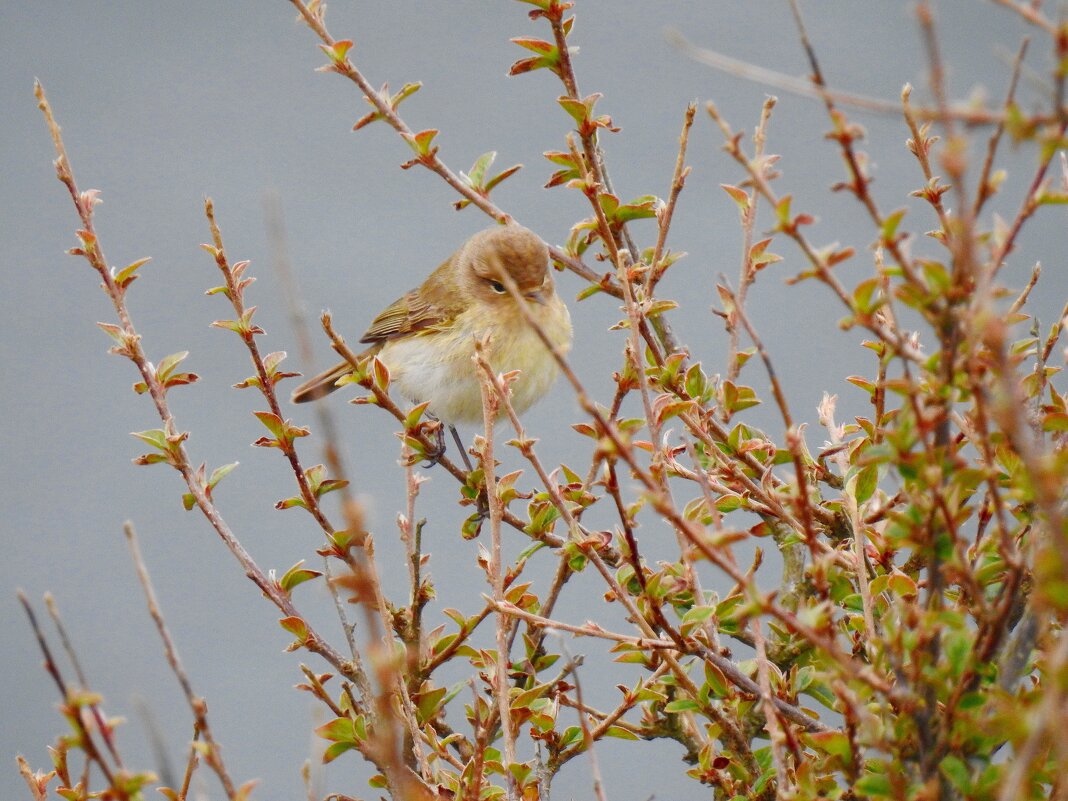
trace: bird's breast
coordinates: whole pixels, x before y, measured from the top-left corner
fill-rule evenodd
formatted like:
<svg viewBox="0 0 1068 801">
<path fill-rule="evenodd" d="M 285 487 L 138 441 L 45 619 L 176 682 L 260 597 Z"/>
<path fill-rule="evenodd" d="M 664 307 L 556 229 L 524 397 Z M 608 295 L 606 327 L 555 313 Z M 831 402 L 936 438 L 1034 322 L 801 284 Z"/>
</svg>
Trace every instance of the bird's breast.
<svg viewBox="0 0 1068 801">
<path fill-rule="evenodd" d="M 393 385 L 412 402 L 430 401 L 430 412 L 448 423 L 473 423 L 482 421 L 481 389 L 473 359 L 475 341 L 489 334 L 488 361 L 496 372 L 521 371 L 521 376 L 512 386 L 512 404 L 518 412 L 523 412 L 548 391 L 560 371 L 553 355 L 518 310 L 466 311 L 445 326 L 387 342 L 379 355 L 390 371 Z M 538 323 L 562 354 L 570 350 L 572 331 L 567 307 L 555 295 L 546 305 L 529 305 Z"/>
</svg>

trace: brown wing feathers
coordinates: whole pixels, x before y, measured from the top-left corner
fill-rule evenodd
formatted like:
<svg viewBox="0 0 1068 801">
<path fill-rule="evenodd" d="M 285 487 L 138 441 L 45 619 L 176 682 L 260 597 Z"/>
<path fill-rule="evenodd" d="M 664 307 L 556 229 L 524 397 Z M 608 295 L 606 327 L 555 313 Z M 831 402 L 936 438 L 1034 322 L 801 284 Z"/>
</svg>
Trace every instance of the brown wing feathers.
<svg viewBox="0 0 1068 801">
<path fill-rule="evenodd" d="M 372 351 L 388 340 L 413 334 L 450 320 L 460 311 L 454 307 L 456 294 L 449 281 L 454 271 L 449 269 L 452 263 L 451 257 L 429 276 L 422 286 L 404 295 L 379 314 L 361 338 L 361 342 L 372 345 L 365 353 Z M 348 362 L 342 362 L 303 383 L 294 390 L 291 399 L 294 403 L 302 403 L 320 398 L 334 391 L 338 380 L 352 370 Z"/>
</svg>

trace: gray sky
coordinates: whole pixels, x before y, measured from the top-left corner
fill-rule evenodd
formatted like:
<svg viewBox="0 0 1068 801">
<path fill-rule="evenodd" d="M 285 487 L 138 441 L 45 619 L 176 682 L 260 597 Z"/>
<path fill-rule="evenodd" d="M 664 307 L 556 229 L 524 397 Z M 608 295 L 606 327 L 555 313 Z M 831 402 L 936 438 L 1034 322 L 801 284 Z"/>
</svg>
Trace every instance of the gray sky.
<svg viewBox="0 0 1068 801">
<path fill-rule="evenodd" d="M 321 535 L 301 511 L 276 512 L 272 502 L 293 493 L 291 477 L 278 453 L 248 447 L 263 431 L 248 413 L 262 403 L 229 387 L 250 372 L 238 339 L 207 325 L 228 313 L 223 300 L 202 294 L 219 276 L 199 245 L 209 237 L 200 204 L 211 194 L 231 258 L 251 258 L 264 349 L 289 351 L 293 369 L 302 369 L 266 243 L 262 199 L 272 189 L 282 197 L 293 260 L 310 311 L 330 306 L 340 328 L 356 339 L 369 320 L 489 221 L 475 210 L 452 211 L 450 189 L 423 169 L 398 170 L 410 151 L 383 123 L 351 133 L 367 106 L 347 81 L 313 71 L 324 59 L 287 2 L 7 3 L 0 10 L 0 184 L 2 362 L 4 557 L 0 562 L 0 797 L 25 797 L 12 760 L 16 751 L 45 768 L 46 747 L 63 728 L 53 691 L 13 595 L 55 593 L 94 687 L 106 696 L 108 712 L 130 718 L 119 739 L 131 766 L 155 768 L 133 701 L 146 698 L 176 760 L 190 735 L 190 720 L 144 608 L 120 530 L 124 519 L 134 520 L 165 611 L 197 692 L 208 698 L 214 728 L 235 779 L 261 778 L 255 798 L 295 798 L 317 718 L 307 697 L 290 689 L 309 654 L 288 655 L 276 614 L 247 581 L 203 519 L 180 508 L 180 479 L 165 467 L 135 468 L 129 460 L 143 451 L 127 433 L 157 426 L 150 403 L 129 391 L 134 368 L 105 352 L 109 342 L 93 323 L 112 320 L 110 305 L 85 262 L 62 255 L 74 243 L 75 213 L 51 166 L 51 145 L 31 93 L 34 76 L 42 80 L 61 122 L 79 183 L 104 192 L 97 220 L 105 251 L 114 265 L 152 255 L 128 301 L 151 358 L 185 349 L 202 382 L 170 396 L 194 458 L 213 464 L 241 461 L 217 494 L 223 513 L 262 567 L 283 570 L 302 558 L 312 560 Z M 508 37 L 545 35 L 517 2 L 355 3 L 332 2 L 327 22 L 336 36 L 355 39 L 355 60 L 375 85 L 421 80 L 425 87 L 401 108 L 414 129 L 440 128 L 441 157 L 463 171 L 484 151 L 498 150 L 498 166 L 527 165 L 493 196 L 523 223 L 557 244 L 588 210 L 577 192 L 541 189 L 553 169 L 540 153 L 563 148 L 569 119 L 555 103 L 560 86 L 547 72 L 507 78 L 507 67 L 524 53 Z M 667 192 L 685 103 L 712 98 L 736 127 L 752 127 L 766 90 L 689 62 L 664 41 L 665 26 L 680 28 L 696 43 L 793 75 L 807 72 L 785 2 L 580 0 L 573 39 L 581 90 L 606 94 L 598 107 L 624 129 L 603 141 L 616 185 L 623 198 Z M 671 247 L 690 253 L 664 281 L 662 295 L 680 300 L 675 327 L 710 373 L 724 369 L 725 337 L 711 307 L 717 275 L 736 276 L 741 241 L 733 205 L 717 186 L 741 178 L 719 149 L 719 133 L 701 111 L 691 141 L 692 175 L 680 203 Z M 802 269 L 798 253 L 779 244 L 786 261 L 766 271 L 751 295 L 750 307 L 801 419 L 811 420 L 823 390 L 840 393 L 843 412 L 863 413 L 866 399 L 844 377 L 873 369 L 866 351 L 834 325 L 842 313 L 818 285 L 786 288 L 781 279 Z M 908 80 L 926 97 L 918 33 L 907 3 L 822 1 L 807 9 L 813 40 L 832 85 L 893 99 Z M 821 217 L 813 239 L 854 245 L 862 255 L 840 269 L 847 285 L 868 275 L 871 234 L 854 204 L 826 189 L 844 174 L 818 103 L 783 95 L 771 129 L 770 151 L 783 154 L 781 191 Z M 406 579 L 392 521 L 404 498 L 392 423 L 383 414 L 333 398 L 355 484 L 367 498 L 384 568 L 396 587 Z M 963 97 L 979 84 L 1000 98 L 1007 80 L 998 48 L 1015 51 L 1022 28 L 1013 16 L 987 3 L 938 2 L 953 94 Z M 445 606 L 471 609 L 485 587 L 473 564 L 477 544 L 460 540 L 452 479 L 433 470 L 420 503 L 440 601 L 428 611 L 434 621 Z M 683 777 L 677 747 L 661 743 L 603 749 L 610 798 L 671 798 L 700 789 Z M 607 329 L 621 313 L 601 296 L 576 305 L 579 280 L 567 273 L 557 279 L 576 323 L 574 364 L 604 401 L 623 340 Z M 870 132 L 879 200 L 887 210 L 908 204 L 914 216 L 927 212 L 905 195 L 923 181 L 905 152 L 902 121 L 856 114 Z M 562 423 L 580 419 L 574 400 L 562 384 L 525 418 L 546 464 L 588 464 L 584 441 Z M 1009 267 L 1018 284 L 1037 255 L 1064 252 L 1063 228 L 1049 214 Z M 1048 263 L 1036 300 L 1046 322 L 1061 307 L 1067 286 L 1062 264 Z M 603 592 L 592 576 L 581 576 L 565 592 L 563 614 L 583 620 Z M 364 796 L 366 769 L 353 757 L 330 767 L 327 788 Z M 577 763 L 561 775 L 555 797 L 588 796 L 586 767 Z M 298 599 L 336 636 L 322 588 L 298 589 Z M 1007 153 L 1011 180 L 1022 181 L 1034 156 Z M 609 704 L 618 676 L 591 681 L 587 692 Z M 749 418 L 778 437 L 782 427 L 768 408 Z M 1048 72 L 1045 43 L 1034 44 L 1030 64 Z M 656 776 L 636 755 L 660 761 L 670 782 Z M 745 375 L 761 394 L 767 385 L 755 365 Z M 654 228 L 638 224 L 634 233 L 651 246 Z M 320 460 L 311 442 L 302 450 L 306 465 Z M 310 409 L 292 409 L 296 422 L 312 423 Z M 1022 185 L 1009 183 L 1007 200 L 1018 201 Z"/>
</svg>

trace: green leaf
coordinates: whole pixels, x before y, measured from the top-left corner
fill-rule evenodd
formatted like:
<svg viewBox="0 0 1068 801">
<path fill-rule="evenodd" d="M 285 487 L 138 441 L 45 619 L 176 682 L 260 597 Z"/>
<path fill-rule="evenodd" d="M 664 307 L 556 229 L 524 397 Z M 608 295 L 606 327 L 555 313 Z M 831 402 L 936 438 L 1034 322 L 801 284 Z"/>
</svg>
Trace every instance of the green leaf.
<svg viewBox="0 0 1068 801">
<path fill-rule="evenodd" d="M 860 282 L 854 291 L 853 299 L 854 305 L 859 313 L 864 314 L 870 314 L 876 310 L 881 303 L 879 292 L 881 285 L 880 279 L 876 278 L 870 278 Z"/>
<path fill-rule="evenodd" d="M 858 504 L 862 504 L 871 498 L 878 486 L 878 466 L 873 464 L 865 467 L 860 471 L 856 478 L 855 489 L 855 496 Z"/>
<path fill-rule="evenodd" d="M 555 44 L 543 40 L 525 37 L 518 37 L 510 40 L 515 44 L 537 54 L 535 57 L 522 59 L 514 63 L 510 68 L 508 74 L 511 76 L 546 68 L 558 74 L 559 70 L 559 52 Z"/>
<path fill-rule="evenodd" d="M 900 208 L 888 215 L 884 220 L 880 233 L 882 241 L 888 243 L 893 241 L 900 223 L 907 212 L 907 208 Z"/>
<path fill-rule="evenodd" d="M 156 368 L 156 375 L 162 382 L 175 368 L 175 367 L 189 355 L 189 351 L 182 351 L 163 358 Z"/>
<path fill-rule="evenodd" d="M 716 608 L 708 606 L 695 606 L 686 611 L 682 618 L 681 629 L 683 636 L 688 636 L 688 635 L 714 617 Z"/>
<path fill-rule="evenodd" d="M 720 184 L 720 186 L 732 199 L 738 207 L 742 214 L 746 214 L 750 206 L 750 198 L 747 192 L 736 186 L 727 184 Z"/>
<path fill-rule="evenodd" d="M 488 181 L 484 187 L 484 192 L 488 195 L 496 186 L 520 170 L 524 166 L 521 164 L 516 164 L 502 171 Z"/>
<path fill-rule="evenodd" d="M 939 766 L 941 772 L 960 793 L 967 794 L 971 788 L 970 772 L 966 764 L 957 756 L 950 754 L 943 758 Z"/>
<path fill-rule="evenodd" d="M 326 764 L 332 761 L 345 752 L 356 748 L 356 744 L 349 742 L 336 742 L 327 747 L 324 751 L 322 759 L 323 763 Z"/>
<path fill-rule="evenodd" d="M 566 728 L 560 738 L 559 745 L 562 749 L 571 745 L 583 741 L 583 733 L 581 728 L 577 726 L 571 726 Z"/>
<path fill-rule="evenodd" d="M 891 797 L 893 790 L 888 777 L 882 774 L 872 773 L 867 773 L 855 782 L 854 788 L 857 792 L 874 798 Z"/>
<path fill-rule="evenodd" d="M 739 495 L 728 494 L 722 496 L 716 500 L 715 505 L 718 511 L 725 514 L 735 510 L 741 508 L 745 505 L 745 499 Z"/>
<path fill-rule="evenodd" d="M 304 560 L 301 560 L 291 567 L 278 581 L 279 586 L 288 594 L 297 586 L 305 582 L 323 575 L 323 573 L 319 571 L 303 568 Z"/>
<path fill-rule="evenodd" d="M 411 430 L 415 428 L 420 421 L 426 410 L 429 405 L 429 401 L 418 404 L 409 411 L 404 420 L 404 426 L 406 430 Z"/>
<path fill-rule="evenodd" d="M 308 637 L 308 631 L 306 623 L 302 618 L 295 616 L 291 616 L 279 619 L 279 624 L 287 631 L 293 634 L 302 642 Z"/>
<path fill-rule="evenodd" d="M 433 139 L 440 132 L 436 129 L 427 129 L 414 134 L 403 134 L 403 136 L 413 150 L 418 156 L 423 157 L 430 155 L 432 152 L 436 152 L 436 147 L 431 151 L 431 144 Z"/>
<path fill-rule="evenodd" d="M 207 483 L 207 489 L 212 490 L 216 485 L 239 465 L 239 462 L 235 462 L 221 466 L 214 469 Z"/>
<path fill-rule="evenodd" d="M 530 51 L 543 55 L 551 53 L 555 51 L 556 47 L 553 43 L 543 40 L 531 38 L 518 37 L 510 39 L 511 42 Z"/>
<path fill-rule="evenodd" d="M 679 699 L 669 703 L 664 707 L 664 711 L 671 714 L 694 711 L 700 711 L 700 705 L 695 701 L 691 699 Z"/>
<path fill-rule="evenodd" d="M 943 642 L 944 651 L 953 676 L 958 677 L 963 673 L 968 661 L 972 646 L 972 637 L 965 629 L 947 631 L 944 635 Z"/>
<path fill-rule="evenodd" d="M 825 731 L 805 735 L 805 740 L 810 742 L 817 748 L 831 755 L 839 757 L 844 761 L 852 760 L 852 750 L 848 735 L 840 731 Z"/>
<path fill-rule="evenodd" d="M 271 412 L 257 411 L 253 413 L 264 425 L 274 437 L 282 437 L 284 433 L 284 423 L 278 416 Z"/>
<path fill-rule="evenodd" d="M 717 666 L 707 661 L 704 667 L 705 680 L 712 692 L 716 697 L 725 698 L 730 697 L 732 693 L 730 686 L 727 681 L 725 676 Z"/>
<path fill-rule="evenodd" d="M 773 253 L 767 252 L 767 247 L 771 244 L 772 238 L 766 238 L 752 245 L 749 252 L 749 260 L 755 269 L 759 270 L 771 264 L 777 263 L 782 261 L 782 257 Z"/>
<path fill-rule="evenodd" d="M 639 736 L 628 729 L 617 725 L 612 725 L 605 732 L 605 736 L 628 740 L 640 740 Z"/>
<path fill-rule="evenodd" d="M 336 65 L 341 65 L 345 60 L 349 51 L 353 45 L 352 40 L 338 40 L 332 45 L 320 44 L 319 47 L 331 60 Z"/>
<path fill-rule="evenodd" d="M 115 283 L 121 290 L 125 290 L 138 276 L 136 274 L 139 268 L 151 261 L 151 257 L 139 259 L 116 273 L 112 268 L 112 276 Z"/>
<path fill-rule="evenodd" d="M 477 188 L 482 188 L 484 181 L 486 172 L 493 163 L 497 155 L 496 151 L 491 151 L 482 155 L 476 160 L 467 174 L 460 173 L 462 178 L 471 186 Z"/>
<path fill-rule="evenodd" d="M 131 432 L 131 435 L 151 446 L 155 447 L 162 451 L 169 450 L 169 445 L 166 434 L 162 429 L 152 429 L 140 432 Z"/>
</svg>

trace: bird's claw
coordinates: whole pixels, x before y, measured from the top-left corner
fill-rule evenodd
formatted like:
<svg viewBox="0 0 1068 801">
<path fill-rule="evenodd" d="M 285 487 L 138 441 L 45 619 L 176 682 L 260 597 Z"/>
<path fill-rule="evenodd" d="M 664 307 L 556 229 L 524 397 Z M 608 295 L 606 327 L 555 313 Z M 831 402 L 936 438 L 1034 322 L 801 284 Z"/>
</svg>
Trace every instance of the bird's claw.
<svg viewBox="0 0 1068 801">
<path fill-rule="evenodd" d="M 446 451 L 444 428 L 439 422 L 435 428 L 433 434 L 433 449 L 426 452 L 426 460 L 421 466 L 425 469 L 433 467 L 440 462 Z"/>
</svg>

